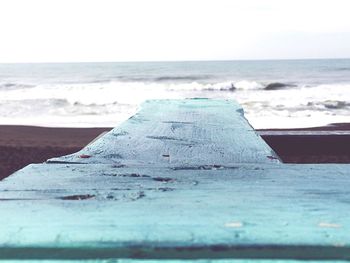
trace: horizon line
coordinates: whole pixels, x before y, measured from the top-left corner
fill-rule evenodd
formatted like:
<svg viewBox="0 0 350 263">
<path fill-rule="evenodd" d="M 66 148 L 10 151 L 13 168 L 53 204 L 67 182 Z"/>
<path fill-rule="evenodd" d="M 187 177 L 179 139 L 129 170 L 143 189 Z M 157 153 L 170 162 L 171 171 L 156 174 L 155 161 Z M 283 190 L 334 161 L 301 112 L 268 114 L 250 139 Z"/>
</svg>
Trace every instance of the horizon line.
<svg viewBox="0 0 350 263">
<path fill-rule="evenodd" d="M 113 61 L 58 61 L 48 61 L 26 62 L 0 62 L 0 64 L 82 64 L 87 63 L 85 64 L 94 63 L 171 63 L 194 62 L 231 62 L 235 61 L 239 62 L 252 61 L 288 61 L 311 60 L 346 60 L 350 59 L 350 57 L 339 57 L 341 58 L 333 57 L 331 58 L 327 57 L 322 58 L 289 58 L 257 59 L 216 59 L 210 60 L 211 59 L 196 60 L 135 60 Z"/>
</svg>

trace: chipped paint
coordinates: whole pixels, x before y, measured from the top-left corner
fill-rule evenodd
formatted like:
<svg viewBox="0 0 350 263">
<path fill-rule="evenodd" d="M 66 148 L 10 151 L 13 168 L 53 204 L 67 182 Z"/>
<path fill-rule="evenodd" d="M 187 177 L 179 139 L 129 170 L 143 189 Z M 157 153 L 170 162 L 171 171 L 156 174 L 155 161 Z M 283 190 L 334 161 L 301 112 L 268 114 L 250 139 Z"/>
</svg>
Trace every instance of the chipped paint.
<svg viewBox="0 0 350 263">
<path fill-rule="evenodd" d="M 317 225 L 320 227 L 325 228 L 340 228 L 341 226 L 340 224 L 332 223 L 325 222 L 321 222 Z"/>
<path fill-rule="evenodd" d="M 243 227 L 243 223 L 238 221 L 236 222 L 229 222 L 225 224 L 225 227 L 230 228 L 239 228 Z"/>
</svg>

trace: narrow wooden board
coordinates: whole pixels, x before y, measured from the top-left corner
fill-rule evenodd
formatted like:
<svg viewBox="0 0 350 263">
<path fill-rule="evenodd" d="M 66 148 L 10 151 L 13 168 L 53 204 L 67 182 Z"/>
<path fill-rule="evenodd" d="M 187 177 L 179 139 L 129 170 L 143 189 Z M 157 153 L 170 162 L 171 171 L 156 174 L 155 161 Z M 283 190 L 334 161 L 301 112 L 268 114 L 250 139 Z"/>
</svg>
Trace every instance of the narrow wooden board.
<svg viewBox="0 0 350 263">
<path fill-rule="evenodd" d="M 113 163 L 123 165 L 178 165 L 192 165 L 209 164 L 224 165 L 228 163 L 279 163 L 278 157 L 268 145 L 261 138 L 249 124 L 244 117 L 242 107 L 235 102 L 230 100 L 188 99 L 186 100 L 154 100 L 143 103 L 140 111 L 128 120 L 76 154 L 52 159 L 48 162 L 89 163 Z"/>
</svg>

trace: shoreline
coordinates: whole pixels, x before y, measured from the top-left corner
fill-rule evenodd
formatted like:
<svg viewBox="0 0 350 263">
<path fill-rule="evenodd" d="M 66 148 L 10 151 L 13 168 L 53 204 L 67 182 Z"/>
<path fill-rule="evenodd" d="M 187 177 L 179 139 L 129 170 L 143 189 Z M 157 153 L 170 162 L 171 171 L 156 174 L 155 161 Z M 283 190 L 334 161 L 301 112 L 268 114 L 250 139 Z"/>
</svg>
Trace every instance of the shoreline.
<svg viewBox="0 0 350 263">
<path fill-rule="evenodd" d="M 30 126 L 8 125 L 0 125 L 0 180 L 31 163 L 40 163 L 45 161 L 50 158 L 70 154 L 78 151 L 84 147 L 102 133 L 111 130 L 113 127 L 97 128 L 59 128 Z M 258 129 L 257 131 L 270 146 L 281 158 L 285 163 L 350 163 L 350 123 L 337 123 L 319 127 L 288 129 Z"/>
<path fill-rule="evenodd" d="M 279 156 L 285 163 L 297 163 L 301 164 L 312 163 L 350 163 L 350 123 L 331 123 L 330 125 L 324 126 L 304 128 L 286 129 L 262 129 L 257 131 L 266 142 Z"/>
</svg>

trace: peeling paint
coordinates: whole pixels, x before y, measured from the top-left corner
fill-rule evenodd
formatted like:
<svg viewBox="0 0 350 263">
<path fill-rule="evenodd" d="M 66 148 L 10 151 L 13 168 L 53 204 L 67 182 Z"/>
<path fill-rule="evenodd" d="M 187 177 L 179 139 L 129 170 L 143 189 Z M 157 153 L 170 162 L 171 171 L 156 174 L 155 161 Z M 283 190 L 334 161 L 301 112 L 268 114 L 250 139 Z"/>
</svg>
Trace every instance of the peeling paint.
<svg viewBox="0 0 350 263">
<path fill-rule="evenodd" d="M 341 226 L 340 224 L 325 222 L 321 222 L 317 225 L 320 227 L 325 228 L 340 228 Z"/>
<path fill-rule="evenodd" d="M 95 197 L 95 195 L 87 194 L 83 194 L 85 195 L 72 195 L 59 197 L 59 199 L 66 200 L 83 200 L 90 199 Z"/>
<path fill-rule="evenodd" d="M 229 222 L 225 224 L 225 227 L 230 228 L 239 228 L 243 227 L 243 223 L 238 221 L 234 222 Z"/>
</svg>

